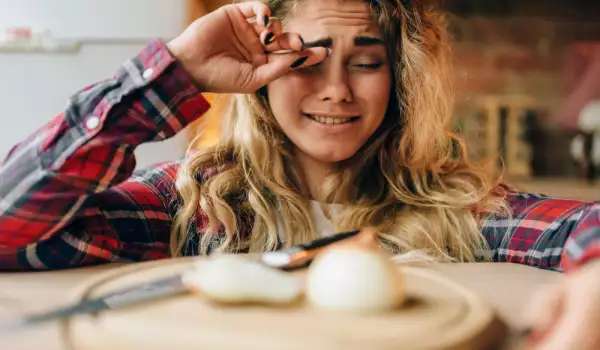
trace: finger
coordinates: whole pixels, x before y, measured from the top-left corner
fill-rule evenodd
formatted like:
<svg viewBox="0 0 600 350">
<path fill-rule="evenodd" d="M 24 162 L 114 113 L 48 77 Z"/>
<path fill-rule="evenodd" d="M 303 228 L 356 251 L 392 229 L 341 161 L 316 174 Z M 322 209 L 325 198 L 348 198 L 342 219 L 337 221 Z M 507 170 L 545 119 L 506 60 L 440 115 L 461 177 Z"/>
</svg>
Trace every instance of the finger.
<svg viewBox="0 0 600 350">
<path fill-rule="evenodd" d="M 265 59 L 264 51 L 264 45 L 260 42 L 260 38 L 255 31 L 251 22 L 264 22 L 265 19 L 259 21 L 258 18 L 269 18 L 270 14 L 270 10 L 264 3 L 257 1 L 251 1 L 232 5 L 228 5 L 221 7 L 234 19 L 232 22 L 234 32 L 239 40 L 235 41 L 238 49 L 247 60 L 255 61 L 263 63 Z"/>
<path fill-rule="evenodd" d="M 268 26 L 267 29 L 271 30 L 276 34 L 274 35 L 279 35 L 283 32 L 283 28 L 281 23 L 279 19 L 275 17 L 272 17 Z"/>
<path fill-rule="evenodd" d="M 571 315 L 562 315 L 551 333 L 535 345 L 535 349 L 552 350 L 575 349 L 593 349 L 585 343 L 590 343 L 594 340 L 589 340 L 591 334 L 583 330 L 587 324 L 585 321 L 585 315 L 578 315 L 576 318 Z"/>
<path fill-rule="evenodd" d="M 284 33 L 279 36 L 272 38 L 267 35 L 261 35 L 261 42 L 265 43 L 266 48 L 268 52 L 272 52 L 284 50 L 301 51 L 304 43 L 300 35 L 295 33 Z M 272 40 L 268 43 L 267 42 L 268 40 Z"/>
<path fill-rule="evenodd" d="M 561 312 L 562 308 L 565 291 L 562 283 L 556 283 L 558 284 L 549 285 L 537 291 L 532 297 L 529 304 L 526 309 L 525 314 L 525 321 L 526 323 L 532 331 L 533 342 L 537 340 L 536 338 L 542 337 L 546 333 L 553 327 Z"/>
<path fill-rule="evenodd" d="M 320 47 L 318 48 L 313 48 L 295 53 L 283 54 L 279 55 L 275 54 L 268 55 L 268 63 L 259 67 L 255 71 L 255 80 L 261 87 L 271 82 L 296 69 L 313 65 L 322 61 L 328 56 L 328 50 Z"/>
<path fill-rule="evenodd" d="M 253 18 L 260 24 L 265 28 L 271 15 L 271 11 L 267 5 L 259 1 L 248 1 L 246 2 L 242 2 L 234 5 L 237 9 L 241 11 L 244 16 L 248 19 Z"/>
<path fill-rule="evenodd" d="M 258 33 L 260 34 L 261 42 L 266 46 L 272 44 L 282 32 L 282 28 L 281 23 L 277 20 L 270 22 L 267 28 L 260 32 Z"/>
<path fill-rule="evenodd" d="M 271 32 L 272 31 L 264 30 L 260 35 L 260 39 L 261 43 L 265 46 L 268 46 L 272 44 L 276 39 L 275 33 Z"/>
<path fill-rule="evenodd" d="M 255 19 L 248 20 L 257 35 L 261 35 L 263 32 L 268 31 L 272 32 L 276 35 L 279 35 L 283 32 L 281 23 L 279 19 L 275 17 L 270 17 L 268 24 L 266 28 L 262 23 L 257 23 Z"/>
<path fill-rule="evenodd" d="M 589 300 L 589 296 L 581 295 L 571 294 L 565 304 L 565 309 L 557 321 L 555 326 L 550 334 L 537 344 L 537 348 L 547 350 L 578 349 L 584 350 L 591 349 L 597 349 L 600 344 L 598 337 L 598 323 L 600 319 L 594 317 L 598 314 L 590 310 Z"/>
</svg>

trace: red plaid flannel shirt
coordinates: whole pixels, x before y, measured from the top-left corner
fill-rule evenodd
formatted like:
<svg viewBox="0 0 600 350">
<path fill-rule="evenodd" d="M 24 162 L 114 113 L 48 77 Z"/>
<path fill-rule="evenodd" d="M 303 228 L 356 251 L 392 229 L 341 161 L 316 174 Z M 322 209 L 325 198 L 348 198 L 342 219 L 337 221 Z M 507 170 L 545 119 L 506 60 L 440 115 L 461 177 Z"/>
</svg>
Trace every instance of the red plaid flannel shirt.
<svg viewBox="0 0 600 350">
<path fill-rule="evenodd" d="M 10 151 L 0 168 L 0 270 L 54 269 L 111 262 L 129 262 L 168 258 L 171 222 L 181 203 L 174 185 L 178 162 L 173 162 L 134 172 L 135 164 L 134 149 L 142 143 L 163 140 L 173 136 L 208 110 L 209 105 L 196 88 L 188 75 L 169 53 L 163 42 L 157 40 L 150 43 L 136 56 L 124 63 L 113 78 L 88 87 L 73 95 L 66 110 Z M 600 203 L 548 198 L 543 196 L 524 193 L 512 193 L 508 200 L 514 212 L 513 218 L 489 217 L 484 220 L 482 230 L 491 250 L 482 253 L 492 257 L 496 261 L 521 263 L 548 269 L 565 270 L 600 257 Z M 199 217 L 189 228 L 194 235 L 201 234 L 205 219 L 199 212 Z M 198 254 L 197 248 L 191 239 L 184 253 L 188 255 Z M 240 219 L 242 234 L 250 232 L 251 222 Z"/>
</svg>

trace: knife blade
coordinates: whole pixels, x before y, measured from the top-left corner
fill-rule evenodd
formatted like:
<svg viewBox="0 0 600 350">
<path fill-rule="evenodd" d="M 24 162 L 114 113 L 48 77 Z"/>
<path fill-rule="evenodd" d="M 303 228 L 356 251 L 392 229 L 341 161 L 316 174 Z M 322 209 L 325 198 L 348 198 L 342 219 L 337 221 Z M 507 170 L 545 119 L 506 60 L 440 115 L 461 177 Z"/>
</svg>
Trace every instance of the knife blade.
<svg viewBox="0 0 600 350">
<path fill-rule="evenodd" d="M 75 304 L 36 314 L 28 315 L 17 321 L 6 324 L 0 325 L 0 335 L 21 330 L 50 321 L 58 320 L 82 314 L 92 314 L 104 311 L 135 305 L 144 302 L 187 293 L 188 289 L 185 284 L 183 274 L 177 274 L 108 293 L 97 298 L 87 299 Z M 271 252 L 261 253 L 260 262 L 270 267 L 287 271 L 306 267 L 319 251 L 330 244 L 356 236 L 361 231 L 350 231 L 336 234 L 322 238 L 287 249 Z"/>
<path fill-rule="evenodd" d="M 101 311 L 130 306 L 147 301 L 156 300 L 160 298 L 182 294 L 187 292 L 187 288 L 184 283 L 182 274 L 173 275 L 147 283 L 141 284 L 117 291 L 106 294 L 98 298 L 88 299 L 72 305 L 37 314 L 28 315 L 17 321 L 2 325 L 0 325 L 0 334 L 22 330 L 26 328 L 50 321 L 66 318 L 81 314 L 96 313 Z"/>
</svg>

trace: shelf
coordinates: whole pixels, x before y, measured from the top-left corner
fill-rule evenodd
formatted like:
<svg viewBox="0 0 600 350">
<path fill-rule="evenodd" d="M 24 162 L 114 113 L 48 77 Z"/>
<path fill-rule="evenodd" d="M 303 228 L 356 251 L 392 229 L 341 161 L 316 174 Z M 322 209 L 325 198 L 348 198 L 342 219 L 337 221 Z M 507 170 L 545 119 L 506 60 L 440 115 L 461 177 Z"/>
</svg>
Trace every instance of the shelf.
<svg viewBox="0 0 600 350">
<path fill-rule="evenodd" d="M 87 45 L 144 45 L 151 41 L 154 38 L 117 38 L 113 39 L 107 38 L 76 38 L 74 39 L 50 39 L 29 42 L 24 41 L 15 43 L 0 42 L 0 53 L 75 53 L 81 50 L 82 46 Z M 162 38 L 168 41 L 168 38 Z"/>
<path fill-rule="evenodd" d="M 0 44 L 0 53 L 75 53 L 79 51 L 81 47 L 82 43 L 80 42 L 63 42 L 51 45 L 28 45 Z"/>
</svg>

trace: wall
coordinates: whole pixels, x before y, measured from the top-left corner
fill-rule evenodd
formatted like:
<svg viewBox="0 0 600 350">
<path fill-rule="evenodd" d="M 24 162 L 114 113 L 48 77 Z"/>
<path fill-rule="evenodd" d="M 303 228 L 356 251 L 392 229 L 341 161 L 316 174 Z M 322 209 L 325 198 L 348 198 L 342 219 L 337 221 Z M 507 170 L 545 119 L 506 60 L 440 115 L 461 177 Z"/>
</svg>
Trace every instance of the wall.
<svg viewBox="0 0 600 350">
<path fill-rule="evenodd" d="M 535 98 L 543 105 L 551 109 L 559 106 L 564 96 L 565 80 L 565 70 L 569 53 L 575 43 L 600 40 L 600 23 L 586 22 L 564 21 L 541 18 L 516 17 L 512 18 L 487 18 L 483 16 L 475 16 L 454 21 L 455 41 L 454 49 L 458 88 L 462 97 L 484 94 L 524 94 Z"/>
<path fill-rule="evenodd" d="M 566 116 L 561 113 L 567 86 L 566 76 L 569 60 L 573 56 L 575 43 L 600 44 L 600 1 L 527 0 L 445 0 L 446 8 L 452 12 L 451 22 L 458 103 L 467 105 L 485 96 L 516 97 L 532 101 L 536 108 L 536 129 L 532 141 L 533 146 L 535 175 L 552 176 L 579 176 L 579 169 L 571 160 L 570 145 L 574 131 L 563 130 Z"/>
<path fill-rule="evenodd" d="M 84 86 L 113 75 L 124 61 L 138 52 L 148 40 L 159 37 L 165 39 L 173 38 L 185 28 L 185 0 L 51 0 L 0 0 L 0 27 L 30 25 L 37 29 L 47 29 L 60 38 L 79 38 L 89 40 L 77 54 L 61 53 L 0 53 L 0 158 L 4 157 L 10 148 L 61 111 L 68 97 Z M 143 145 L 137 150 L 138 168 L 156 162 L 175 158 L 183 154 L 188 140 L 183 133 L 172 139 L 159 143 Z"/>
</svg>

